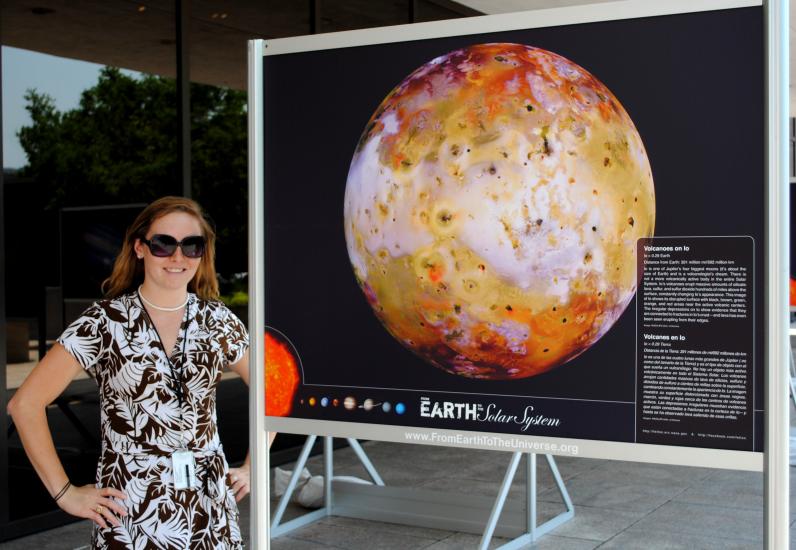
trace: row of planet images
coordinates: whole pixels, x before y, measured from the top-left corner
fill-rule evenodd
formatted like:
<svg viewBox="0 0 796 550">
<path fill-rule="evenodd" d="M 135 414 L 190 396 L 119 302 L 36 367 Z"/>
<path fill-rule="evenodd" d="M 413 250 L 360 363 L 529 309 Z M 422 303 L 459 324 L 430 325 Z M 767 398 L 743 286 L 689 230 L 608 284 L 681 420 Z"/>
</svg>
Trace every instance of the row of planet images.
<svg viewBox="0 0 796 550">
<path fill-rule="evenodd" d="M 342 401 L 342 406 L 347 410 L 352 410 L 361 409 L 368 412 L 379 409 L 386 413 L 394 412 L 399 415 L 403 415 L 406 411 L 405 403 L 399 402 L 393 406 L 389 401 L 381 402 L 377 402 L 373 399 L 367 398 L 360 405 L 353 396 L 347 396 Z M 318 406 L 323 407 L 339 407 L 341 404 L 341 399 L 324 397 L 318 398 L 312 396 L 308 398 L 300 400 L 300 404 L 312 407 Z"/>
</svg>

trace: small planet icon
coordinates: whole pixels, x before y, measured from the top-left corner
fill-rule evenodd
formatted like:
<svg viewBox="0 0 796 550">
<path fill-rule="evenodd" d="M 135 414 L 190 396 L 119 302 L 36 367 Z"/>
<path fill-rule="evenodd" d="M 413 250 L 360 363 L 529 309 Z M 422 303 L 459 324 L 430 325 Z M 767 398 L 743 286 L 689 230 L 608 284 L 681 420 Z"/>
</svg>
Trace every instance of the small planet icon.
<svg viewBox="0 0 796 550">
<path fill-rule="evenodd" d="M 356 408 L 357 404 L 356 400 L 353 396 L 349 396 L 344 399 L 344 405 L 345 409 L 350 410 L 352 410 Z"/>
<path fill-rule="evenodd" d="M 315 397 L 310 397 L 308 401 L 308 402 L 311 407 L 314 407 L 316 405 L 316 401 L 317 402 Z"/>
<path fill-rule="evenodd" d="M 332 403 L 334 407 L 338 407 L 339 405 L 339 399 L 335 398 L 334 398 Z"/>
<path fill-rule="evenodd" d="M 323 397 L 321 400 L 321 406 L 323 407 L 327 407 L 329 404 L 329 400 L 327 397 Z"/>
<path fill-rule="evenodd" d="M 366 411 L 370 411 L 372 410 L 374 406 L 374 402 L 373 400 L 368 398 L 363 403 L 363 409 Z"/>
<path fill-rule="evenodd" d="M 388 413 L 390 412 L 392 407 L 390 402 L 385 402 L 382 404 L 382 408 L 383 412 Z"/>
<path fill-rule="evenodd" d="M 398 402 L 395 407 L 395 411 L 398 415 L 402 415 L 405 413 L 406 409 L 405 404 Z"/>
<path fill-rule="evenodd" d="M 637 239 L 654 235 L 655 197 L 651 168 L 642 139 L 627 112 L 610 90 L 586 69 L 553 52 L 522 44 L 488 43 L 456 50 L 429 61 L 400 82 L 376 109 L 359 140 L 349 168 L 344 199 L 344 229 L 349 258 L 358 283 L 377 318 L 398 342 L 431 364 L 453 374 L 476 379 L 517 379 L 535 376 L 566 363 L 590 348 L 613 326 L 633 298 L 637 287 L 636 248 Z"/>
</svg>

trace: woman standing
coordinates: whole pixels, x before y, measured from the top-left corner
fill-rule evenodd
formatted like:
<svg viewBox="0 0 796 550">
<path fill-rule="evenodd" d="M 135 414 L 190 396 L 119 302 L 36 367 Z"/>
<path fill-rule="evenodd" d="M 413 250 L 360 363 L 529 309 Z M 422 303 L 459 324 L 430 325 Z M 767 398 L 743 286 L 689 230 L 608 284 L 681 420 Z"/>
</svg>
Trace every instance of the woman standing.
<svg viewBox="0 0 796 550">
<path fill-rule="evenodd" d="M 32 465 L 60 507 L 68 513 L 95 521 L 91 548 L 242 548 L 236 502 L 249 492 L 249 457 L 241 468 L 228 468 L 216 428 L 215 394 L 223 369 L 232 369 L 248 384 L 248 335 L 241 321 L 220 302 L 214 263 L 215 234 L 196 202 L 184 198 L 166 197 L 149 204 L 130 227 L 110 278 L 102 284 L 106 298 L 93 304 L 69 326 L 15 394 L 8 406 Z M 82 367 L 95 379 L 99 387 L 102 446 L 95 485 L 72 486 L 57 456 L 44 409 L 64 390 Z"/>
</svg>

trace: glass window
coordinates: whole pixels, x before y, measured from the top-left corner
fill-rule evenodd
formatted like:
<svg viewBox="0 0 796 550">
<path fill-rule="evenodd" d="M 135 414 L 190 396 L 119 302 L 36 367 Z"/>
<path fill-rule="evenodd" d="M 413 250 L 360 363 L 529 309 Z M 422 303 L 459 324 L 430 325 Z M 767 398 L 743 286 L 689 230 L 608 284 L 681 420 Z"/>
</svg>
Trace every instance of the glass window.
<svg viewBox="0 0 796 550">
<path fill-rule="evenodd" d="M 173 2 L 95 2 L 85 1 L 30 8 L 18 3 L 4 3 L 0 17 L 2 43 L 3 171 L 5 242 L 5 304 L 7 352 L 0 365 L 4 373 L 2 390 L 10 397 L 68 323 L 101 295 L 100 282 L 107 277 L 127 226 L 144 204 L 161 195 L 178 193 L 175 30 Z M 93 483 L 100 446 L 98 396 L 95 382 L 81 373 L 46 411 L 57 451 L 73 484 Z M 3 532 L 13 536 L 70 521 L 57 507 L 31 467 L 9 418 L 9 432 L 0 434 L 0 451 L 7 459 L 7 468 L 0 472 L 8 489 L 2 492 Z M 45 513 L 35 524 L 21 520 Z"/>
</svg>

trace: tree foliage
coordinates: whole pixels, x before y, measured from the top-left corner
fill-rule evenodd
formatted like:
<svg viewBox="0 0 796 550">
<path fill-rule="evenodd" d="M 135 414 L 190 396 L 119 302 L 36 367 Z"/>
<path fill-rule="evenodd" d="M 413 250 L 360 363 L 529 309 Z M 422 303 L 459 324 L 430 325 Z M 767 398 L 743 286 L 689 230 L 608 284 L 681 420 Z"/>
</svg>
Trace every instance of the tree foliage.
<svg viewBox="0 0 796 550">
<path fill-rule="evenodd" d="M 31 178 L 40 189 L 41 208 L 48 209 L 67 207 L 149 202 L 161 196 L 181 193 L 177 164 L 178 128 L 176 84 L 175 80 L 151 75 L 135 78 L 109 67 L 101 70 L 97 83 L 82 93 L 79 105 L 73 110 L 59 112 L 50 97 L 30 89 L 26 95 L 26 106 L 33 122 L 19 131 L 20 142 L 28 157 L 28 163 L 22 170 L 22 175 Z M 243 92 L 197 84 L 191 84 L 191 111 L 192 193 L 214 219 L 218 235 L 218 270 L 226 274 L 247 270 L 247 169 L 246 96 Z"/>
</svg>

